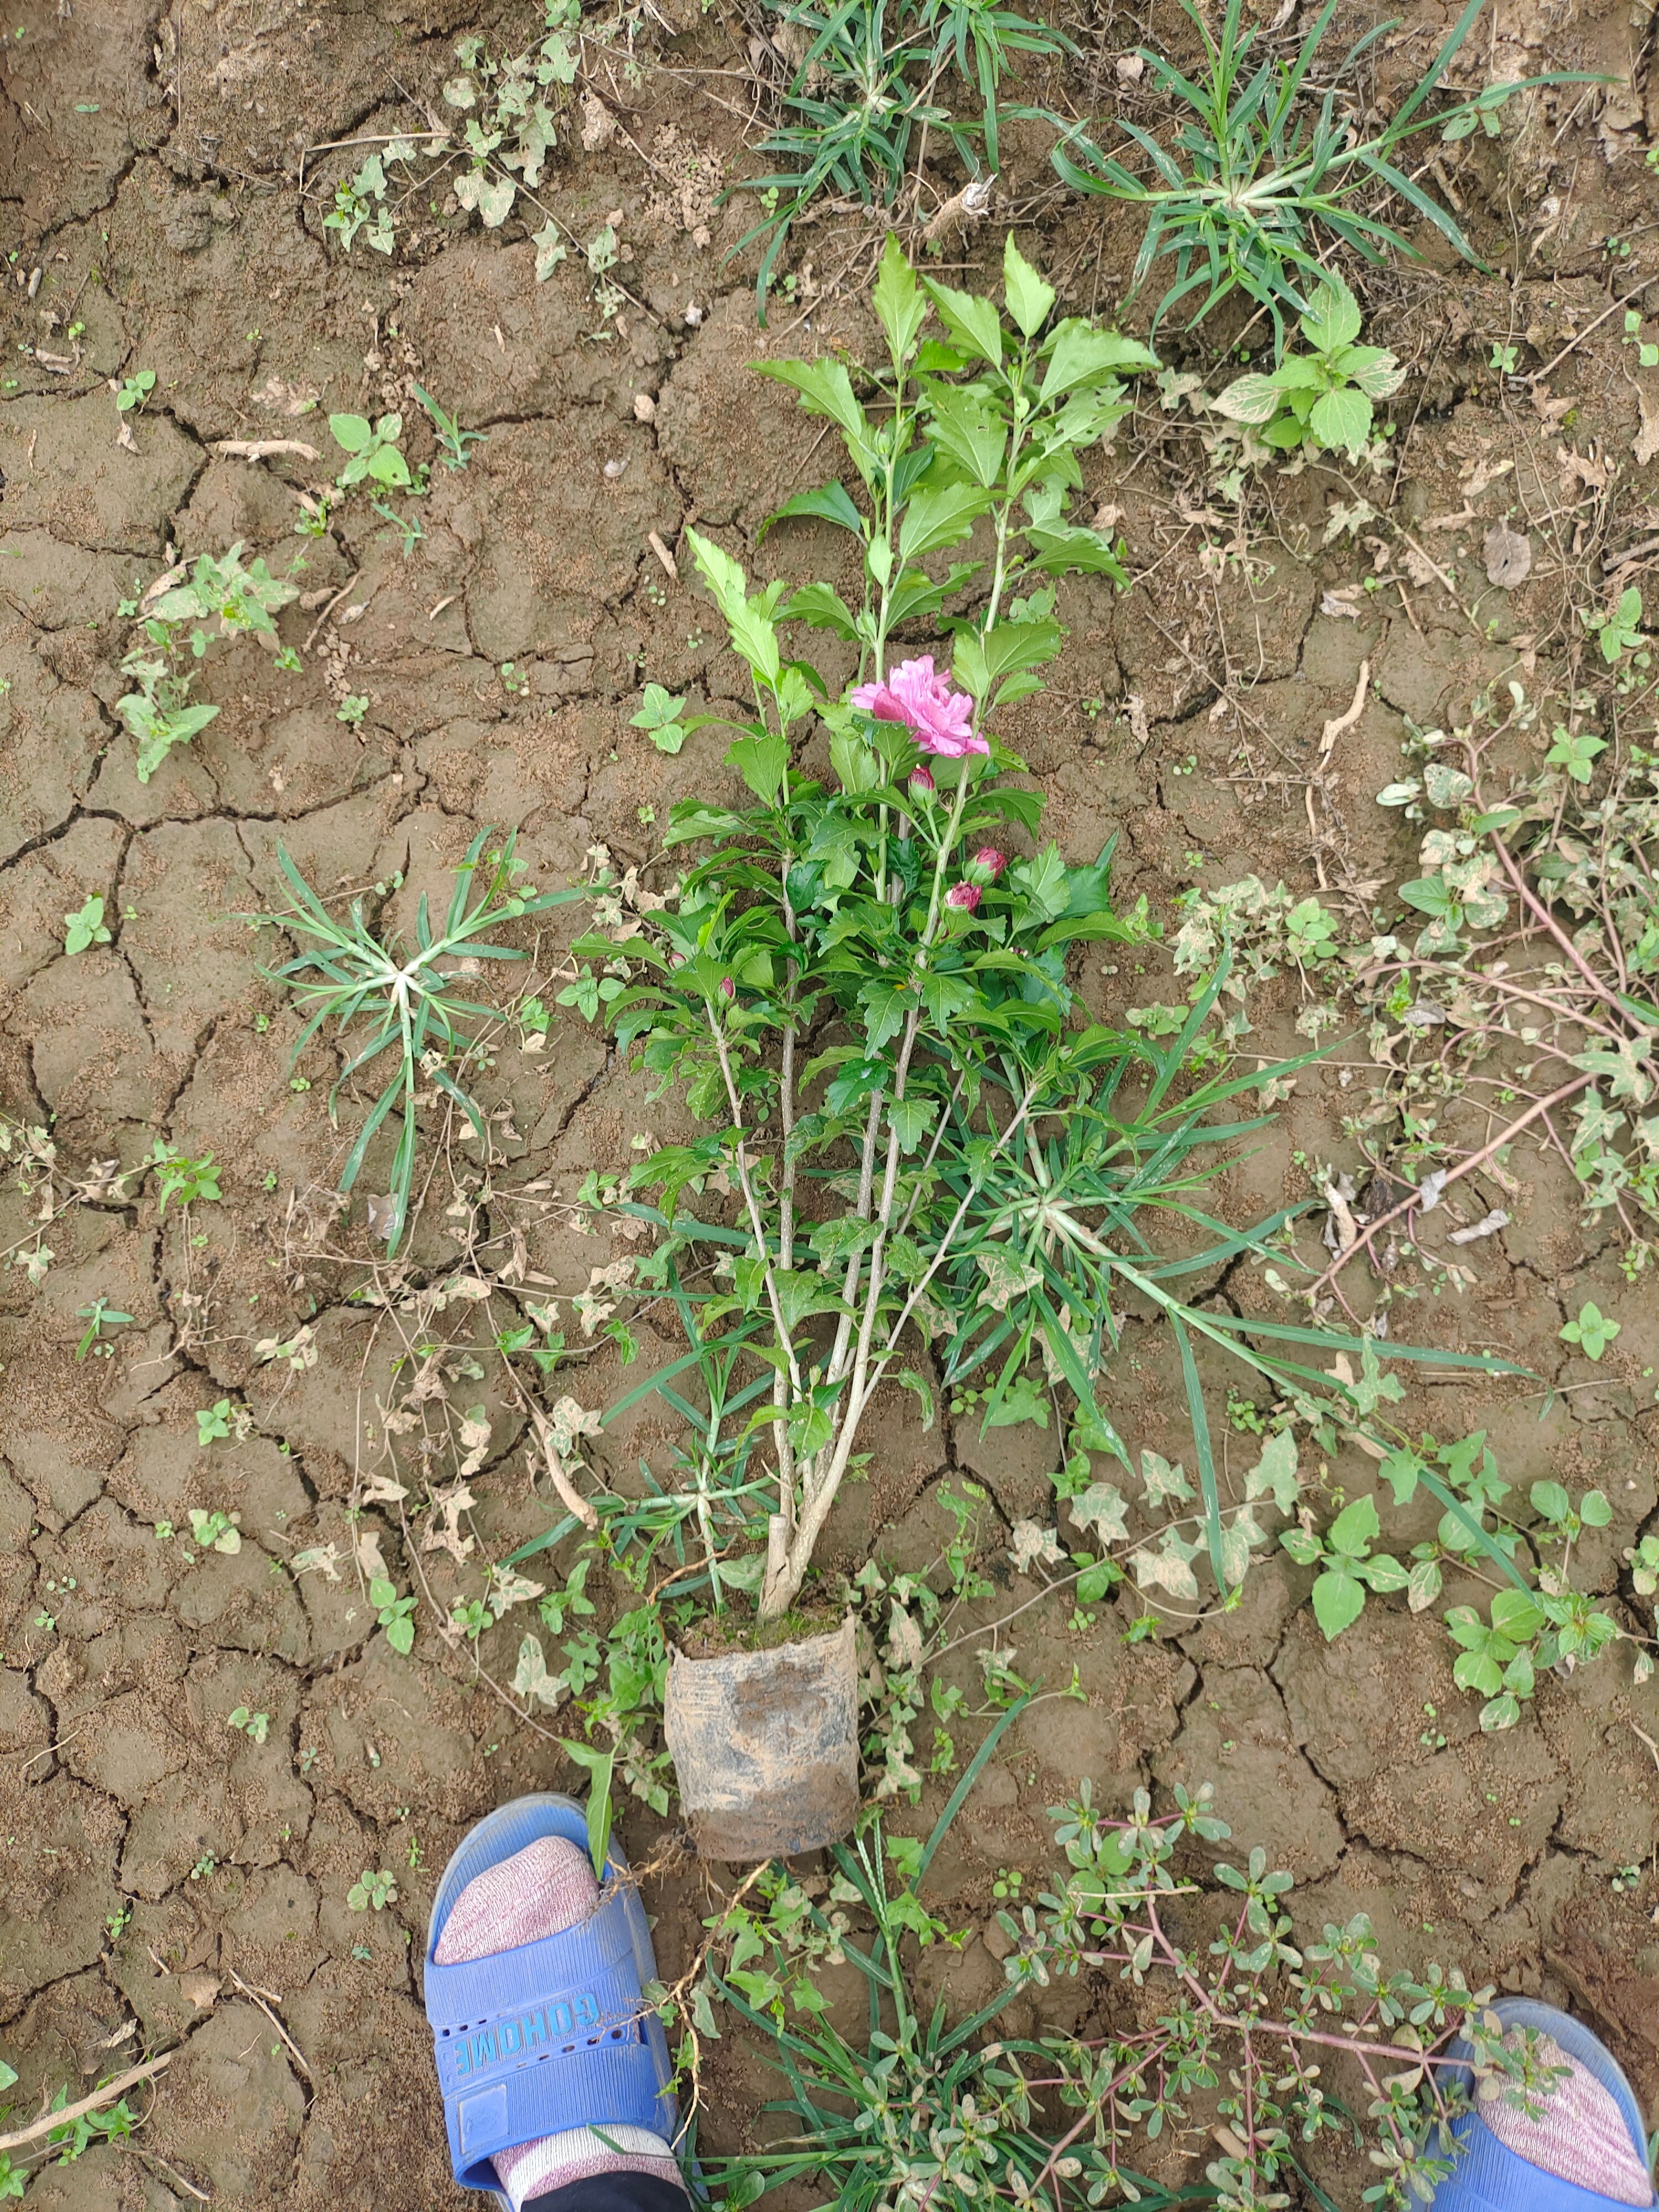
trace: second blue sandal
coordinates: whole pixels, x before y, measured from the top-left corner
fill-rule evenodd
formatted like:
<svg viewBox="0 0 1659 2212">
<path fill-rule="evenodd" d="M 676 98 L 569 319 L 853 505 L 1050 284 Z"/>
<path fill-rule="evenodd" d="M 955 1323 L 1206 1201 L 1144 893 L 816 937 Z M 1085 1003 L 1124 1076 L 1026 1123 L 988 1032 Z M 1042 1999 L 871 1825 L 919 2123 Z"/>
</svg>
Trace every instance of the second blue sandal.
<svg viewBox="0 0 1659 2212">
<path fill-rule="evenodd" d="M 611 1847 L 599 1909 L 570 1929 L 475 1960 L 439 1966 L 433 1956 L 450 1913 L 470 1881 L 538 1840 L 556 1836 L 587 1850 L 586 1810 L 568 1796 L 550 1793 L 525 1796 L 495 1810 L 470 1832 L 447 1864 L 436 1893 L 427 1939 L 424 1988 L 455 2179 L 462 2187 L 493 2191 L 506 2204 L 492 2162 L 495 2153 L 570 2129 L 631 2126 L 672 2141 L 678 2124 L 665 2031 L 642 1992 L 657 1971 L 644 1905 L 618 1850 Z"/>
</svg>

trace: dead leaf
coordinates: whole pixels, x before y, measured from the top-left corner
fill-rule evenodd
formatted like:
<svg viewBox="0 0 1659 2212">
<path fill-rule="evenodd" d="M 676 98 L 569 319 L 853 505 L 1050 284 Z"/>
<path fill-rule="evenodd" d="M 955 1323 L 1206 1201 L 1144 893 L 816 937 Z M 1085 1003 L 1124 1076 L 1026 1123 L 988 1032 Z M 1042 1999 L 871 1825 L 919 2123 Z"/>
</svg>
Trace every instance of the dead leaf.
<svg viewBox="0 0 1659 2212">
<path fill-rule="evenodd" d="M 1534 560 L 1528 538 L 1502 520 L 1493 525 L 1485 537 L 1483 550 L 1487 576 L 1492 585 L 1507 591 L 1517 588 L 1529 575 Z"/>
<path fill-rule="evenodd" d="M 1577 403 L 1571 396 L 1556 398 L 1545 386 L 1534 386 L 1531 392 L 1531 402 L 1535 415 L 1548 429 L 1554 430 L 1571 410 Z"/>
<path fill-rule="evenodd" d="M 179 1987 L 184 1996 L 198 2011 L 210 2011 L 222 1986 L 219 1978 L 202 1971 L 180 1976 Z"/>
<path fill-rule="evenodd" d="M 264 384 L 249 395 L 254 404 L 293 418 L 306 415 L 317 405 L 319 396 L 317 388 L 284 381 L 273 374 L 267 378 Z"/>
<path fill-rule="evenodd" d="M 1556 458 L 1561 474 L 1564 489 L 1571 493 L 1575 480 L 1582 483 L 1587 492 L 1598 493 L 1607 489 L 1611 472 L 1606 464 L 1591 457 L 1583 456 L 1563 445 L 1557 447 Z"/>
<path fill-rule="evenodd" d="M 1358 620 L 1359 610 L 1352 601 L 1337 592 L 1327 590 L 1322 595 L 1319 613 L 1328 618 Z"/>
<path fill-rule="evenodd" d="M 1045 1529 L 1033 1521 L 1019 1520 L 1013 1524 L 1009 1554 L 1017 1571 L 1027 1572 L 1034 1563 L 1060 1564 L 1066 1555 L 1058 1541 L 1056 1529 Z"/>
<path fill-rule="evenodd" d="M 360 1529 L 356 1538 L 356 1551 L 358 1564 L 367 1579 L 390 1580 L 387 1567 L 380 1549 L 380 1536 L 378 1531 Z"/>
<path fill-rule="evenodd" d="M 596 151 L 609 143 L 616 131 L 615 119 L 601 100 L 590 91 L 584 91 L 581 100 L 581 143 L 584 149 L 590 152 Z"/>
<path fill-rule="evenodd" d="M 459 1425 L 459 1444 L 464 1455 L 458 1471 L 459 1479 L 464 1483 L 480 1469 L 488 1453 L 491 1432 L 489 1421 L 483 1405 L 467 1409 Z"/>
<path fill-rule="evenodd" d="M 1650 410 L 1646 394 L 1638 389 L 1638 397 L 1641 416 L 1641 428 L 1632 447 L 1633 458 L 1638 466 L 1645 466 L 1659 456 L 1659 410 Z"/>
<path fill-rule="evenodd" d="M 397 1234 L 399 1217 L 399 1206 L 396 1194 L 369 1195 L 367 1201 L 368 1232 L 371 1237 L 390 1242 Z"/>
<path fill-rule="evenodd" d="M 432 1501 L 433 1516 L 421 1546 L 423 1552 L 442 1550 L 449 1553 L 458 1564 L 464 1565 L 477 1540 L 471 1537 L 459 1534 L 459 1521 L 461 1512 L 472 1507 L 477 1501 L 465 1481 L 459 1481 L 447 1492 L 434 1494 Z M 439 1527 L 437 1515 L 442 1515 L 442 1526 Z"/>
<path fill-rule="evenodd" d="M 362 1492 L 362 1503 L 399 1503 L 408 1496 L 407 1488 L 382 1474 L 369 1477 Z"/>
<path fill-rule="evenodd" d="M 1483 1239 L 1497 1233 L 1510 1224 L 1510 1215 L 1502 1208 L 1494 1208 L 1480 1220 L 1469 1226 L 1451 1233 L 1448 1241 L 1454 1245 L 1462 1245 Z"/>
<path fill-rule="evenodd" d="M 1136 53 L 1118 56 L 1115 63 L 1115 73 L 1121 82 L 1128 85 L 1139 83 L 1144 76 L 1146 64 L 1143 57 Z"/>
</svg>

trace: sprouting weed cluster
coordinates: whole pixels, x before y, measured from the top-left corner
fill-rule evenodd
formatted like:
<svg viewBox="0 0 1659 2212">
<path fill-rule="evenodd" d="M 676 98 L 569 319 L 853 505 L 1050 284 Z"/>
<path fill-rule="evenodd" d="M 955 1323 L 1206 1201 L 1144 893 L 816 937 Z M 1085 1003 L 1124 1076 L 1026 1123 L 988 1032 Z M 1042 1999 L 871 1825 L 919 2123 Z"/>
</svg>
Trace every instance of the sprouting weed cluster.
<svg viewBox="0 0 1659 2212">
<path fill-rule="evenodd" d="M 1530 2037 L 1506 2042 L 1483 1989 L 1454 1966 L 1391 1972 L 1365 1915 L 1304 1934 L 1296 1923 L 1291 1875 L 1271 1869 L 1259 1848 L 1237 1866 L 1217 1856 L 1230 1834 L 1206 1784 L 1157 1816 L 1144 1790 L 1124 1821 L 1104 1819 L 1090 1792 L 1049 1809 L 1064 1863 L 1049 1890 L 996 1914 L 1005 1941 L 1005 1993 L 964 2021 L 918 2008 L 911 1985 L 919 1952 L 963 1941 L 921 1895 L 928 1867 L 986 1753 L 982 1749 L 927 1841 L 892 1834 L 874 1819 L 815 1876 L 776 1869 L 712 1920 L 705 1949 L 664 2002 L 693 2094 L 722 2012 L 763 2030 L 762 2051 L 783 2077 L 790 2124 L 774 2147 L 703 2162 L 705 2181 L 726 2204 L 747 2204 L 801 2179 L 861 2210 L 913 2199 L 949 2208 L 1204 2204 L 1240 2212 L 1283 2206 L 1322 2155 L 1363 2142 L 1375 2177 L 1364 2201 L 1404 2212 L 1453 2169 L 1455 2124 L 1479 2094 L 1510 2096 L 1534 2111 L 1558 2078 Z M 1016 1993 L 1086 1976 L 1109 2025 L 1097 2033 L 1014 2039 L 998 2033 L 998 2016 Z M 1201 2124 L 1218 2147 L 1200 2180 L 1169 2187 L 1138 2170 L 1150 2148 Z M 851 1963 L 869 1987 L 869 2028 L 852 2033 L 823 1994 L 819 1967 Z"/>
<path fill-rule="evenodd" d="M 137 744 L 137 775 L 147 782 L 176 744 L 185 744 L 217 717 L 218 706 L 190 701 L 197 667 L 215 643 L 254 635 L 270 641 L 279 663 L 298 666 L 297 659 L 276 645 L 275 612 L 297 597 L 298 585 L 271 575 L 262 558 L 244 564 L 240 541 L 222 556 L 200 556 L 184 578 L 151 597 L 121 602 L 119 613 L 139 618 L 143 638 L 125 655 L 120 668 L 136 687 L 117 702 L 117 710 Z"/>
</svg>

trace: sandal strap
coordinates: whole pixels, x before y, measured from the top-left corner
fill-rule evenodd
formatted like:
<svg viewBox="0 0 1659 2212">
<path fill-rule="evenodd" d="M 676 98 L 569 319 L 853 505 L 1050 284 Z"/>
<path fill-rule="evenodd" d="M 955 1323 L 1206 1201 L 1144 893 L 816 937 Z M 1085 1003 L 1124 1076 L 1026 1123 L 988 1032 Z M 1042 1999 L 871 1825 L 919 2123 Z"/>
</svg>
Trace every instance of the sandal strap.
<svg viewBox="0 0 1659 2212">
<path fill-rule="evenodd" d="M 631 2125 L 671 2137 L 676 2124 L 673 2102 L 662 2087 L 671 2072 L 660 2024 L 642 1997 L 626 1899 L 616 1888 L 587 1919 L 569 1929 L 473 1960 L 425 1964 L 424 1992 L 456 2179 L 464 2187 L 495 2187 L 492 2154 L 574 2126 Z"/>
</svg>

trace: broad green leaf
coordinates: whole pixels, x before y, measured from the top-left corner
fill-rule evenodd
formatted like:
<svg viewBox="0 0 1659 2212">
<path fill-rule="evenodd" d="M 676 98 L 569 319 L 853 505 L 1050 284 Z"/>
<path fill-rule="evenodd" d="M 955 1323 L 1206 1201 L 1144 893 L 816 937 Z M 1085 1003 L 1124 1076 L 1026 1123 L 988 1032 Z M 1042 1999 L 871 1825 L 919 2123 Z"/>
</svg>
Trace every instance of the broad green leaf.
<svg viewBox="0 0 1659 2212">
<path fill-rule="evenodd" d="M 1213 402 L 1214 410 L 1234 421 L 1254 424 L 1268 422 L 1280 404 L 1280 391 L 1267 375 L 1253 373 L 1240 376 L 1226 387 Z"/>
<path fill-rule="evenodd" d="M 1061 324 L 1051 339 L 1040 398 L 1045 404 L 1084 382 L 1097 384 L 1119 370 L 1157 369 L 1158 358 L 1146 346 L 1115 331 L 1101 331 L 1082 319 L 1072 317 Z"/>
<path fill-rule="evenodd" d="M 1284 1429 L 1266 1440 L 1255 1467 L 1247 1471 L 1245 1478 L 1247 1500 L 1271 1493 L 1275 1507 L 1285 1513 L 1293 1512 L 1298 1493 L 1297 1449 L 1293 1432 Z"/>
<path fill-rule="evenodd" d="M 796 518 L 823 520 L 861 537 L 864 532 L 864 520 L 843 485 L 837 480 L 822 487 L 797 493 L 766 518 L 758 536 L 763 538 L 778 521 Z"/>
<path fill-rule="evenodd" d="M 1380 1522 L 1374 1500 L 1368 1495 L 1352 1500 L 1334 1520 L 1326 1532 L 1325 1540 L 1329 1551 L 1351 1557 L 1361 1555 L 1380 1532 Z"/>
<path fill-rule="evenodd" d="M 1352 1573 L 1331 1568 L 1316 1577 L 1312 1592 L 1312 1603 L 1316 1618 L 1327 1640 L 1332 1640 L 1359 1618 L 1364 1605 L 1365 1588 Z"/>
<path fill-rule="evenodd" d="M 927 313 L 927 304 L 919 289 L 914 271 L 894 233 L 890 233 L 885 242 L 872 300 L 895 363 L 902 363 L 908 356 Z"/>
<path fill-rule="evenodd" d="M 1019 253 L 1011 232 L 1006 240 L 1004 264 L 1005 289 L 1009 314 L 1025 337 L 1034 337 L 1047 320 L 1057 297 L 1054 290 Z"/>
<path fill-rule="evenodd" d="M 1324 448 L 1344 448 L 1352 458 L 1357 458 L 1370 432 L 1373 416 L 1373 403 L 1365 394 L 1348 387 L 1324 393 L 1314 404 L 1309 427 Z"/>
<path fill-rule="evenodd" d="M 958 543 L 969 535 L 976 519 L 989 510 L 990 502 L 984 490 L 975 483 L 957 483 L 934 487 L 922 486 L 913 494 L 901 521 L 899 549 L 902 560 L 909 561 L 932 550 Z"/>
<path fill-rule="evenodd" d="M 994 369 L 1002 367 L 1003 350 L 1000 319 L 993 301 L 944 285 L 931 278 L 923 277 L 926 289 L 951 334 L 970 354 L 988 362 Z"/>
<path fill-rule="evenodd" d="M 981 404 L 969 390 L 942 386 L 929 388 L 928 432 L 937 447 L 980 486 L 993 487 L 998 481 L 1006 443 L 1006 431 L 1001 420 L 991 409 Z"/>
</svg>

